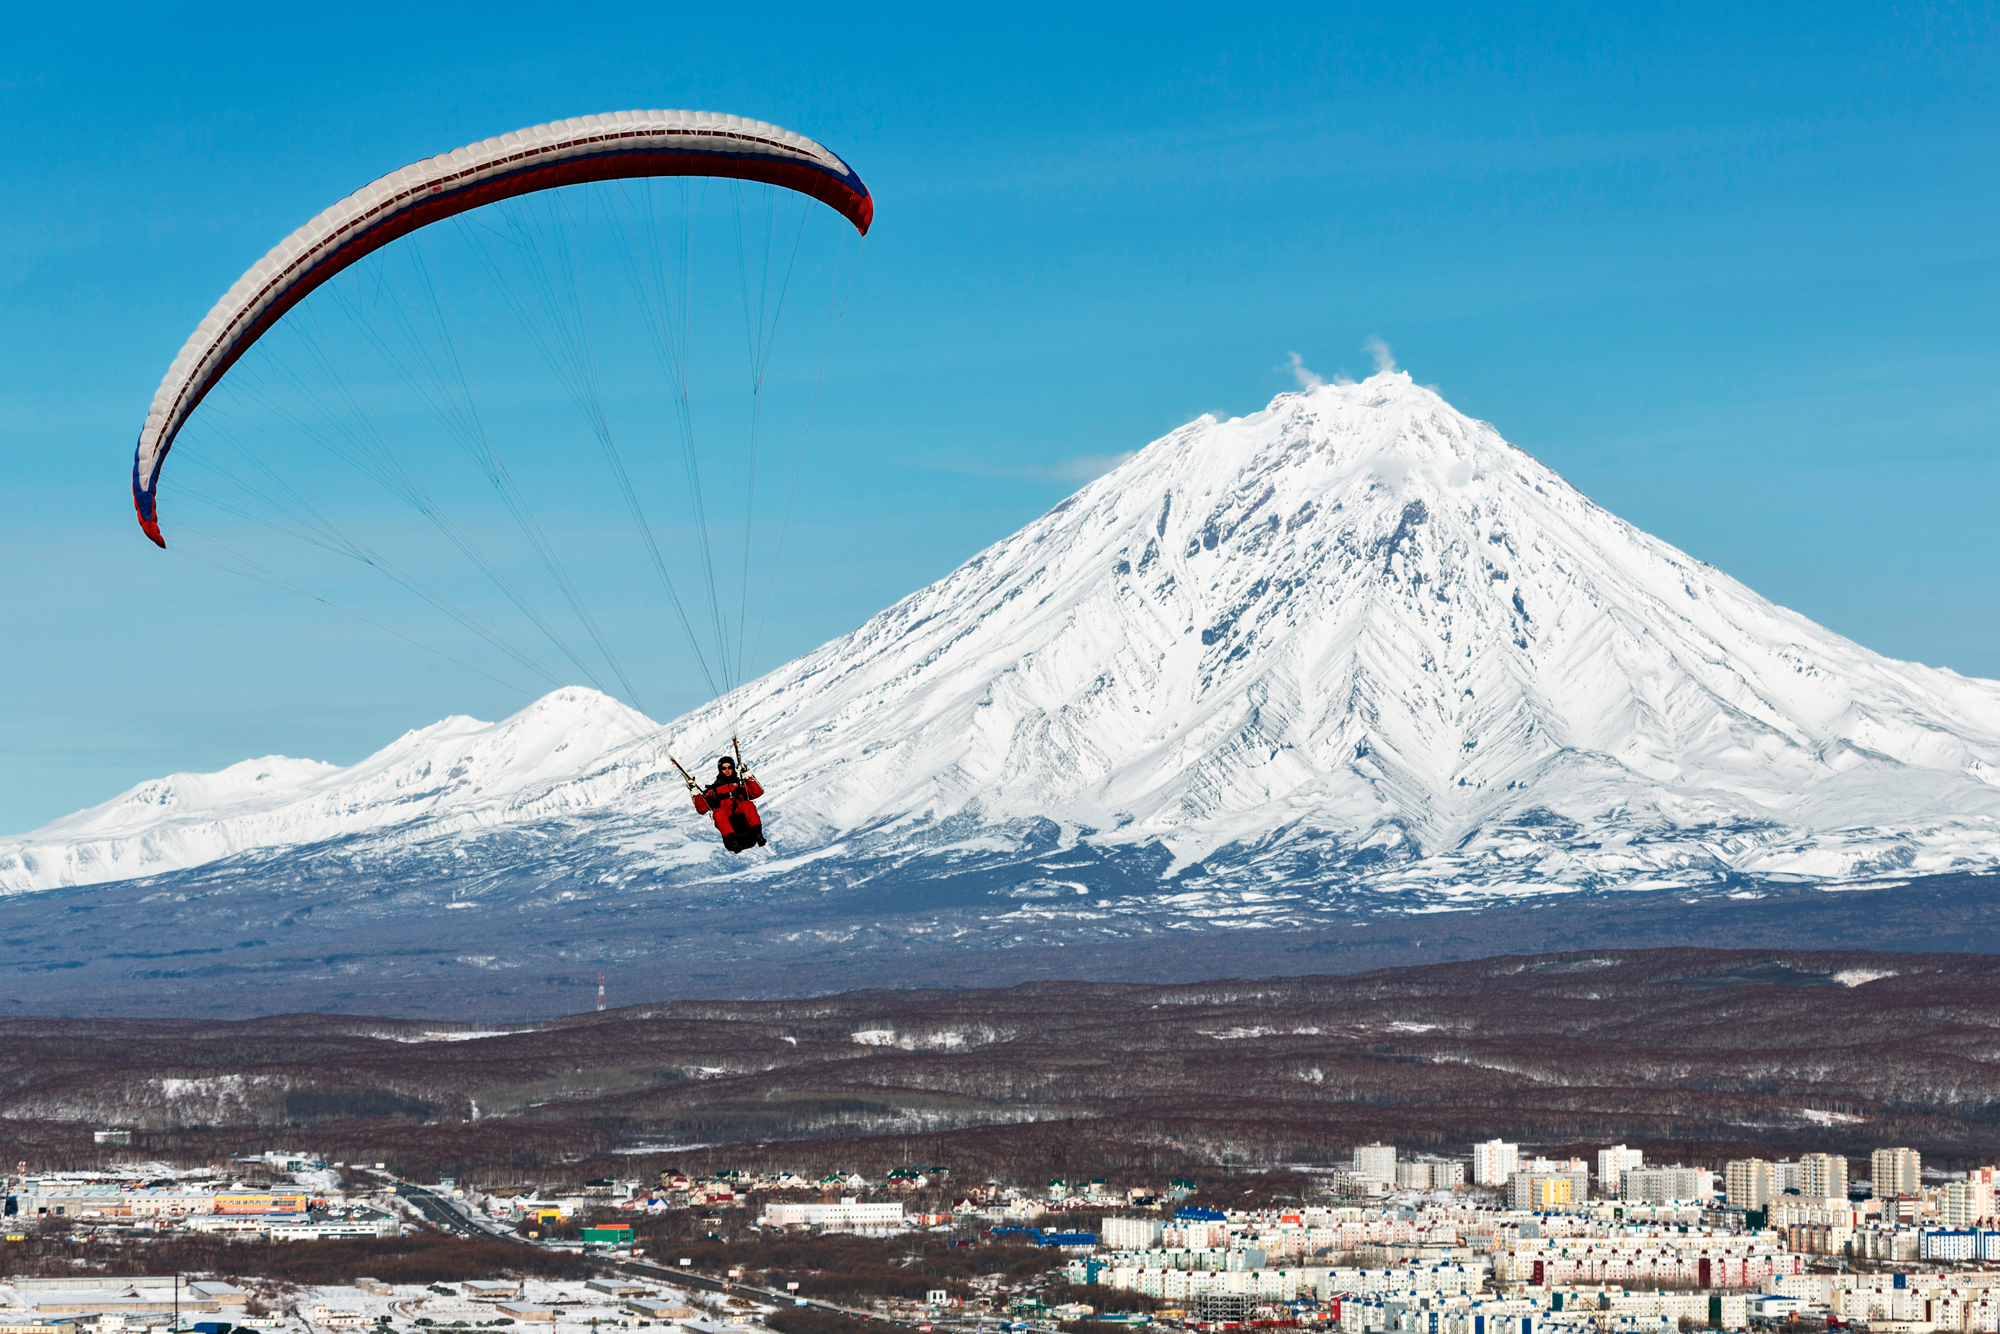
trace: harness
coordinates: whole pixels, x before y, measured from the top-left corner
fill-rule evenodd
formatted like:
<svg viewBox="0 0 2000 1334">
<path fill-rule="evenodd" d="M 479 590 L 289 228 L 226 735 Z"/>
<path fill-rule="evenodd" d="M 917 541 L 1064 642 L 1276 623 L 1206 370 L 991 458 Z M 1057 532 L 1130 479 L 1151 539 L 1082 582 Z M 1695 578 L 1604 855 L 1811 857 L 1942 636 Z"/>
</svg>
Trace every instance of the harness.
<svg viewBox="0 0 2000 1334">
<path fill-rule="evenodd" d="M 715 790 L 719 783 L 705 790 L 669 751 L 667 757 L 684 779 L 691 795 L 704 796 Z M 745 776 L 745 767 L 742 759 L 739 740 L 732 735 L 732 749 L 735 759 L 735 783 L 740 788 Z"/>
</svg>

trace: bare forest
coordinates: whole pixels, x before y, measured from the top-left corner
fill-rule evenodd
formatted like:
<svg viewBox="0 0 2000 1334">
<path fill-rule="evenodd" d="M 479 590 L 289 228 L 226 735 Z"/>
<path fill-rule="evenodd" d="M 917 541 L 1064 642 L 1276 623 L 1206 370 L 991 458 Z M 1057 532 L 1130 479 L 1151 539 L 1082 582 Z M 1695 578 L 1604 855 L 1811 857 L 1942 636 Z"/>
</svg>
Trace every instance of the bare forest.
<svg viewBox="0 0 2000 1334">
<path fill-rule="evenodd" d="M 1207 1168 L 1216 1183 L 1246 1169 L 1334 1163 L 1370 1139 L 1443 1152 L 1495 1135 L 1553 1148 L 1623 1140 L 1662 1158 L 1701 1162 L 1756 1150 L 1862 1152 L 1884 1143 L 1913 1144 L 1942 1166 L 2000 1154 L 2000 960 L 1974 955 L 1656 949 L 1505 957 L 1353 975 L 1171 985 L 1044 983 L 999 990 L 870 991 L 792 1001 L 684 1002 L 634 1007 L 481 1033 L 470 1026 L 325 1015 L 227 1021 L 6 1019 L 0 1027 L 0 1156 L 42 1168 L 79 1168 L 140 1155 L 200 1162 L 282 1145 L 495 1185 L 727 1167 L 875 1172 L 903 1163 L 950 1164 L 956 1182 L 1053 1174 L 1141 1181 Z M 90 1130 L 114 1125 L 134 1132 L 131 1149 L 94 1146 Z"/>
</svg>

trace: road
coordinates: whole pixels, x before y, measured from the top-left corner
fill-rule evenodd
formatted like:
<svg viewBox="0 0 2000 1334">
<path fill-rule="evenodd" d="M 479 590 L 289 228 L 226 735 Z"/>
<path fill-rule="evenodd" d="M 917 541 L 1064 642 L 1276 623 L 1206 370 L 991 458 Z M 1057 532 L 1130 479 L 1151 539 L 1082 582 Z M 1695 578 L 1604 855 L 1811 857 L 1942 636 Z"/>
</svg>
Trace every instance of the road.
<svg viewBox="0 0 2000 1334">
<path fill-rule="evenodd" d="M 720 1293 L 739 1295 L 781 1306 L 797 1304 L 794 1294 L 761 1289 L 744 1283 L 713 1278 L 676 1266 L 670 1266 L 642 1258 L 618 1259 L 607 1256 L 586 1255 L 590 1259 L 607 1264 L 610 1269 L 653 1282 L 670 1282 Z M 448 1196 L 416 1183 L 392 1177 L 398 1194 L 412 1203 L 426 1218 L 442 1228 L 463 1236 L 511 1240 L 534 1245 L 510 1229 L 489 1229 L 478 1224 L 454 1206 Z M 866 1309 L 852 1308 L 808 1296 L 804 1304 L 809 1308 L 906 1329 L 919 1329 L 918 1322 L 883 1315 Z"/>
<path fill-rule="evenodd" d="M 691 1269 L 665 1265 L 641 1258 L 630 1260 L 613 1260 L 612 1268 L 656 1282 L 669 1281 L 718 1292 L 744 1296 L 781 1306 L 796 1305 L 795 1294 L 765 1290 L 743 1282 L 716 1279 L 695 1273 Z M 918 1323 L 887 1316 L 865 1309 L 847 1307 L 807 1296 L 804 1303 L 808 1308 L 909 1329 L 918 1328 Z"/>
<path fill-rule="evenodd" d="M 394 1182 L 398 1194 L 409 1201 L 428 1219 L 440 1227 L 463 1236 L 492 1238 L 499 1234 L 476 1223 L 452 1204 L 449 1198 L 431 1189 L 418 1184 L 398 1179 Z"/>
</svg>

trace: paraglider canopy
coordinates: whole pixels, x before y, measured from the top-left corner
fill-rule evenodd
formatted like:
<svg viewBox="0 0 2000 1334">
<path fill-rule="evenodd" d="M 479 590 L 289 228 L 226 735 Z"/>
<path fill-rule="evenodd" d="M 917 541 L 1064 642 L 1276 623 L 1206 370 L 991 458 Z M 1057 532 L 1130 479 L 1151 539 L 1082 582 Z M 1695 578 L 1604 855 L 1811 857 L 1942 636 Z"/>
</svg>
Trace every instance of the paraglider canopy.
<svg viewBox="0 0 2000 1334">
<path fill-rule="evenodd" d="M 338 202 L 282 241 L 237 281 L 190 336 L 160 385 L 138 440 L 132 478 L 136 515 L 149 538 L 165 547 L 157 519 L 156 490 L 164 459 L 188 416 L 242 354 L 307 294 L 368 254 L 430 223 L 505 199 L 575 183 L 658 176 L 709 176 L 761 182 L 789 189 L 826 203 L 865 235 L 873 219 L 873 199 L 859 178 L 839 157 L 812 140 L 766 123 L 706 111 L 629 111 L 570 119 L 502 135 L 402 168 Z"/>
</svg>

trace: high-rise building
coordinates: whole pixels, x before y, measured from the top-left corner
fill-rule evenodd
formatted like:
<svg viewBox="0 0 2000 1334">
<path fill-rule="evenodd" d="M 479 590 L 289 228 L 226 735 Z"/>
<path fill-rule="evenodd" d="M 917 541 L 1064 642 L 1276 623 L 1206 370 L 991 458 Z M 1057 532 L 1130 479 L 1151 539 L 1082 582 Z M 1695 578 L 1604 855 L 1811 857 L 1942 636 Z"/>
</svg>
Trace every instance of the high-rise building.
<svg viewBox="0 0 2000 1334">
<path fill-rule="evenodd" d="M 1940 1201 L 1940 1221 L 1943 1227 L 1950 1229 L 1970 1229 L 1993 1213 L 1993 1187 L 1991 1181 L 1974 1174 L 1969 1180 L 1946 1183 Z"/>
<path fill-rule="evenodd" d="M 1391 1186 L 1397 1183 L 1396 1159 L 1394 1146 L 1375 1143 L 1354 1148 L 1351 1171 L 1356 1175 Z"/>
<path fill-rule="evenodd" d="M 1773 1193 L 1773 1164 L 1766 1160 L 1752 1158 L 1728 1161 L 1724 1172 L 1726 1201 L 1729 1207 L 1747 1209 L 1765 1209 Z"/>
<path fill-rule="evenodd" d="M 1847 1159 L 1841 1155 L 1816 1153 L 1803 1155 L 1799 1163 L 1799 1192 L 1803 1197 L 1845 1200 L 1847 1193 Z"/>
<path fill-rule="evenodd" d="M 1620 1144 L 1598 1151 L 1598 1188 L 1601 1194 L 1613 1197 L 1618 1195 L 1621 1173 L 1628 1168 L 1636 1168 L 1643 1165 L 1643 1153 Z"/>
<path fill-rule="evenodd" d="M 1494 1186 L 1504 1185 L 1515 1172 L 1519 1161 L 1519 1145 L 1496 1139 L 1475 1145 L 1472 1160 L 1472 1178 L 1475 1185 Z"/>
<path fill-rule="evenodd" d="M 1921 1190 L 1921 1157 L 1918 1151 L 1904 1147 L 1875 1150 L 1871 1156 L 1872 1193 L 1875 1198 L 1882 1199 L 1918 1195 Z"/>
</svg>

